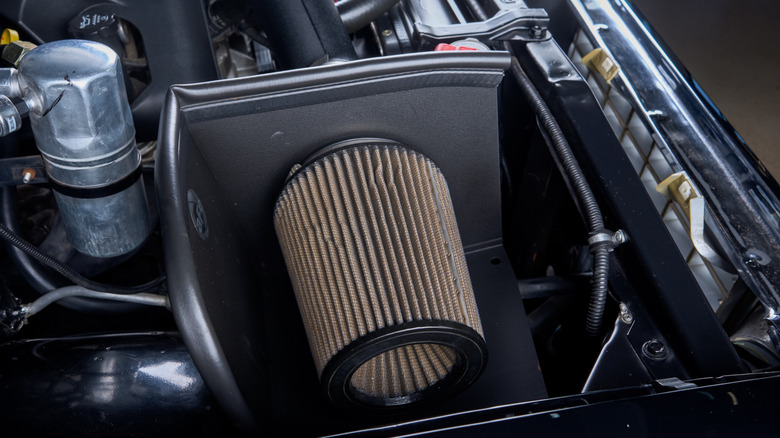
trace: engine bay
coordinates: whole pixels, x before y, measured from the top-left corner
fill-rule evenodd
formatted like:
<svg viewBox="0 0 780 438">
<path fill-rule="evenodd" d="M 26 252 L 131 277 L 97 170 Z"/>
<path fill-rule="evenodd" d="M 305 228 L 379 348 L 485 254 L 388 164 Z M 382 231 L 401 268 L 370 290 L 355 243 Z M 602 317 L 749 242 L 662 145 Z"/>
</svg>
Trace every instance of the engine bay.
<svg viewBox="0 0 780 438">
<path fill-rule="evenodd" d="M 10 430 L 24 430 L 42 410 L 50 414 L 34 430 L 85 435 L 212 435 L 219 432 L 295 436 L 444 434 L 498 421 L 576 407 L 771 376 L 778 359 L 770 310 L 775 268 L 771 245 L 761 246 L 744 236 L 747 267 L 731 263 L 731 243 L 714 209 L 691 202 L 700 191 L 695 171 L 681 172 L 653 119 L 639 119 L 614 56 L 587 39 L 576 2 L 500 0 L 373 1 L 227 0 L 150 2 L 17 0 L 0 5 L 5 65 L 0 74 L 1 169 L 0 234 L 4 240 L 0 302 L 0 409 L 8 414 Z M 701 221 L 701 235 L 669 228 L 671 213 L 692 230 Z M 646 138 L 654 146 L 637 154 L 627 146 Z"/>
</svg>

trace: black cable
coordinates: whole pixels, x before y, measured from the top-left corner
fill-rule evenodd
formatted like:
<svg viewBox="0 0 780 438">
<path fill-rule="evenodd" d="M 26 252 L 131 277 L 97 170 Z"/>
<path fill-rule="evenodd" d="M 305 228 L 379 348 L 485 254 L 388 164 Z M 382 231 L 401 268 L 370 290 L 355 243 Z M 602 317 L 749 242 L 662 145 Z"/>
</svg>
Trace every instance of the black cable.
<svg viewBox="0 0 780 438">
<path fill-rule="evenodd" d="M 582 202 L 585 211 L 587 225 L 591 232 L 601 232 L 604 228 L 604 223 L 598 204 L 570 147 L 560 127 L 546 104 L 521 67 L 518 60 L 513 56 L 511 70 L 522 92 L 527 99 L 542 125 L 549 135 L 555 150 L 578 197 Z"/>
<path fill-rule="evenodd" d="M 43 252 L 1 223 L 0 224 L 0 236 L 7 241 L 41 263 L 51 268 L 79 286 L 96 291 L 120 294 L 132 294 L 155 291 L 164 283 L 166 279 L 164 275 L 150 282 L 135 286 L 128 287 L 124 287 L 109 285 L 93 281 L 83 276 L 70 267 L 64 264 L 50 255 Z"/>
<path fill-rule="evenodd" d="M 41 266 L 33 261 L 22 251 L 9 244 L 6 247 L 6 252 L 19 270 L 29 285 L 39 293 L 45 293 L 61 286 L 53 276 Z M 20 230 L 18 223 L 17 200 L 16 187 L 12 186 L 0 187 L 0 222 L 8 228 L 18 233 Z"/>
<path fill-rule="evenodd" d="M 485 21 L 489 19 L 488 15 L 476 0 L 465 0 L 465 4 L 472 13 L 477 20 L 481 21 Z"/>
<path fill-rule="evenodd" d="M 361 29 L 392 8 L 400 0 L 342 0 L 335 4 L 346 29 L 349 33 L 353 33 Z"/>
<path fill-rule="evenodd" d="M 609 251 L 606 247 L 602 246 L 594 251 L 594 255 L 592 289 L 587 317 L 587 323 L 588 335 L 597 336 L 601 329 L 608 292 L 609 256 Z"/>
<path fill-rule="evenodd" d="M 592 235 L 605 232 L 603 217 L 594 195 L 559 125 L 544 101 L 523 70 L 517 59 L 512 57 L 511 71 L 522 93 L 532 108 L 551 140 L 553 147 L 580 202 L 584 211 L 587 225 Z M 594 254 L 592 289 L 587 318 L 587 328 L 588 334 L 595 337 L 599 334 L 602 324 L 608 290 L 609 252 L 606 246 L 601 245 L 596 247 L 590 247 Z"/>
<path fill-rule="evenodd" d="M 555 152 L 562 164 L 567 176 L 575 191 L 575 195 L 579 198 L 585 212 L 586 220 L 591 236 L 605 232 L 602 214 L 591 189 L 587 182 L 559 125 L 539 93 L 523 70 L 518 60 L 513 55 L 511 65 L 511 71 L 516 80 L 521 91 L 552 141 Z M 591 244 L 590 249 L 594 255 L 592 287 L 586 326 L 588 335 L 592 337 L 598 336 L 602 323 L 608 293 L 609 251 L 603 243 Z M 487 14 L 476 0 L 467 0 L 467 4 L 477 18 L 483 21 L 487 19 Z M 505 41 L 504 46 L 507 51 L 512 52 L 511 44 Z"/>
<path fill-rule="evenodd" d="M 22 251 L 11 245 L 5 245 L 6 253 L 30 286 L 38 292 L 42 294 L 62 286 L 45 269 L 33 261 Z M 2 186 L 0 190 L 0 222 L 16 233 L 20 232 L 17 193 L 16 186 Z M 19 133 L 0 138 L 0 158 L 17 157 L 19 148 L 18 141 Z"/>
</svg>

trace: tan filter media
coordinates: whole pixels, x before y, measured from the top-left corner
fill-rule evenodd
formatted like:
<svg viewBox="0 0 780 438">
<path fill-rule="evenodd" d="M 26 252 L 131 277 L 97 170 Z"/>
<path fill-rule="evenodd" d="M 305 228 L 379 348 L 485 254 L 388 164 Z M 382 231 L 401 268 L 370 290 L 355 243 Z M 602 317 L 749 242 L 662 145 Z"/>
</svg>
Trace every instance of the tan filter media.
<svg viewBox="0 0 780 438">
<path fill-rule="evenodd" d="M 296 172 L 280 195 L 275 210 L 275 224 L 318 373 L 331 399 L 375 406 L 397 406 L 417 402 L 456 387 L 461 389 L 477 377 L 486 360 L 482 329 L 446 181 L 438 167 L 424 156 L 393 143 L 376 143 L 339 149 L 320 158 Z"/>
</svg>

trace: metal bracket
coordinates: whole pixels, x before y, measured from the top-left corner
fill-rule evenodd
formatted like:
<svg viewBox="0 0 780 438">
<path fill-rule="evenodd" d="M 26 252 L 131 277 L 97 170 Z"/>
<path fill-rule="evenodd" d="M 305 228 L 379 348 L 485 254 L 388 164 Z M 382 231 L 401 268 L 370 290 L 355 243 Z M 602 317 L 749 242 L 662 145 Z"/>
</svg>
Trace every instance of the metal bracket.
<svg viewBox="0 0 780 438">
<path fill-rule="evenodd" d="M 550 19 L 544 9 L 516 8 L 504 10 L 485 21 L 446 25 L 433 26 L 422 23 L 415 23 L 416 30 L 419 34 L 421 47 L 435 46 L 440 43 L 446 43 L 467 38 L 474 38 L 485 44 L 498 41 L 540 41 L 550 39 L 552 35 L 546 30 Z"/>
<path fill-rule="evenodd" d="M 0 187 L 13 186 L 25 184 L 35 184 L 48 182 L 48 178 L 40 155 L 12 158 L 0 159 Z"/>
<path fill-rule="evenodd" d="M 660 392 L 664 392 L 676 390 L 694 388 L 698 386 L 693 383 L 683 381 L 675 376 L 671 378 L 659 379 L 653 382 L 656 389 Z"/>
</svg>

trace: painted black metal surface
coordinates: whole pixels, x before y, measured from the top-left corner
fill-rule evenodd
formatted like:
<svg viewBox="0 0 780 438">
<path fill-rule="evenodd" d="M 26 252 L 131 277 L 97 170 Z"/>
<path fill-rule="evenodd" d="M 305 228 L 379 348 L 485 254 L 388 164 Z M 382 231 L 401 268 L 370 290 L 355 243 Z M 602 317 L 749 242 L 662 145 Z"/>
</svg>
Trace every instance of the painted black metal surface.
<svg viewBox="0 0 780 438">
<path fill-rule="evenodd" d="M 615 323 L 614 330 L 604 346 L 583 389 L 585 393 L 600 390 L 643 385 L 653 380 L 628 339 L 628 334 L 632 324 L 618 318 Z"/>
<path fill-rule="evenodd" d="M 682 363 L 692 376 L 711 376 L 739 372 L 742 366 L 734 350 L 706 301 L 698 285 L 683 260 L 608 124 L 590 90 L 570 61 L 553 40 L 525 44 L 517 43 L 514 48 L 523 67 L 545 99 L 564 130 L 576 156 L 602 208 L 608 229 L 625 229 L 630 240 L 615 250 L 615 256 L 620 260 L 627 278 L 638 299 L 642 301 L 650 317 L 655 321 Z"/>
<path fill-rule="evenodd" d="M 296 310 L 295 301 L 287 279 L 277 279 L 276 292 L 266 302 L 278 316 L 275 320 L 266 315 L 268 329 L 279 335 L 268 342 L 266 359 L 269 366 L 268 376 L 271 381 L 267 396 L 273 401 L 269 420 L 262 425 L 276 435 L 313 436 L 341 433 L 373 427 L 379 427 L 406 421 L 420 421 L 437 416 L 514 403 L 520 400 L 536 400 L 545 398 L 546 394 L 536 359 L 521 299 L 505 254 L 499 245 L 467 253 L 467 261 L 488 348 L 488 364 L 479 379 L 462 393 L 450 400 L 441 401 L 432 406 L 416 408 L 411 412 L 377 415 L 356 414 L 334 408 L 323 396 L 302 326 L 298 318 L 288 318 Z M 302 412 L 306 412 L 307 422 L 298 421 Z"/>
<path fill-rule="evenodd" d="M 695 436 L 718 437 L 751 436 L 772 436 L 776 428 L 775 421 L 780 401 L 775 395 L 780 388 L 780 375 L 774 374 L 736 376 L 717 380 L 696 381 L 694 386 L 680 390 L 658 393 L 650 385 L 619 390 L 605 391 L 500 407 L 427 420 L 423 422 L 412 422 L 351 433 L 343 436 L 365 436 L 370 437 L 407 435 L 445 437 L 501 436 L 542 437 L 684 437 Z"/>
<path fill-rule="evenodd" d="M 13 342 L 0 345 L 0 406 L 3 434 L 21 433 L 34 436 L 164 436 L 215 436 L 221 432 L 236 433 L 219 408 L 205 385 L 180 337 L 174 333 L 138 333 L 133 334 L 89 335 L 75 337 L 47 338 Z"/>
</svg>

